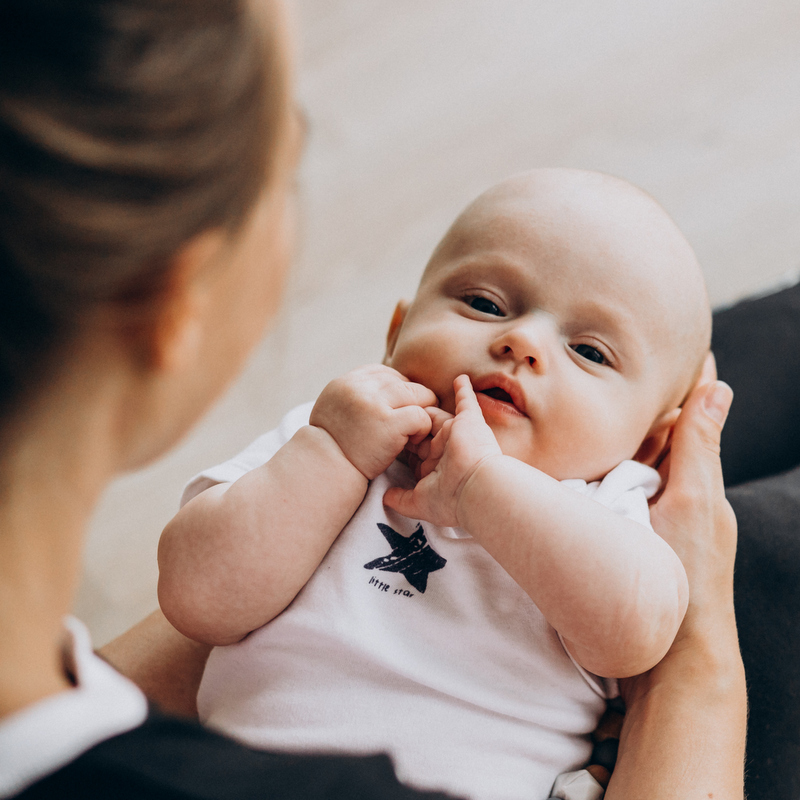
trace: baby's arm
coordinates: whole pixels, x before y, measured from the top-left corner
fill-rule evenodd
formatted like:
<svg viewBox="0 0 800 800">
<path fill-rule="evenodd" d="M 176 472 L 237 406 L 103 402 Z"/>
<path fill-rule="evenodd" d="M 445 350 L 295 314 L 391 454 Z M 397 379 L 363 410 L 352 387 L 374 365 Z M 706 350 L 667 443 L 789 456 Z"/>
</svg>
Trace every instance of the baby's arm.
<svg viewBox="0 0 800 800">
<path fill-rule="evenodd" d="M 606 676 L 623 677 L 641 673 L 659 661 L 670 647 L 688 605 L 688 585 L 684 568 L 673 550 L 652 530 L 618 514 L 530 466 L 502 454 L 490 429 L 485 423 L 468 379 L 463 375 L 456 380 L 456 416 L 445 422 L 422 457 L 421 479 L 414 490 L 389 489 L 385 503 L 405 515 L 442 525 L 463 527 L 498 561 L 530 596 L 553 627 L 559 631 L 576 660 L 589 671 Z"/>
<path fill-rule="evenodd" d="M 329 384 L 315 404 L 308 426 L 303 427 L 270 460 L 233 483 L 214 485 L 187 503 L 166 527 L 159 543 L 159 601 L 166 617 L 183 635 L 209 644 L 220 645 L 236 642 L 280 613 L 300 591 L 363 499 L 369 481 L 387 468 L 409 441 L 419 441 L 429 433 L 432 422 L 423 407 L 437 402 L 434 393 L 382 365 L 358 369 Z"/>
</svg>

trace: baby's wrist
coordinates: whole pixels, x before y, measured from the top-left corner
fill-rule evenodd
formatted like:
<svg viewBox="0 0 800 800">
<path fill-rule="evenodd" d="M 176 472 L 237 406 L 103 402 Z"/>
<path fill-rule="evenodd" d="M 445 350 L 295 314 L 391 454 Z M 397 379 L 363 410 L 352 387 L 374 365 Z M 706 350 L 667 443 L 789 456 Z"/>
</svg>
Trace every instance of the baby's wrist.
<svg viewBox="0 0 800 800">
<path fill-rule="evenodd" d="M 492 481 L 496 469 L 501 468 L 503 463 L 508 460 L 507 456 L 498 453 L 486 456 L 479 460 L 465 477 L 456 492 L 455 515 L 458 526 L 468 531 L 475 527 L 471 523 L 476 507 L 485 512 L 486 493 L 484 489 L 484 484 Z"/>
<path fill-rule="evenodd" d="M 353 480 L 366 484 L 368 480 L 358 468 L 353 463 L 335 438 L 328 430 L 321 426 L 313 424 L 309 424 L 300 429 L 293 438 L 297 439 L 299 445 L 315 453 L 316 457 L 331 461 L 331 468 L 337 470 L 336 475 L 341 474 L 343 478 L 347 475 Z"/>
</svg>

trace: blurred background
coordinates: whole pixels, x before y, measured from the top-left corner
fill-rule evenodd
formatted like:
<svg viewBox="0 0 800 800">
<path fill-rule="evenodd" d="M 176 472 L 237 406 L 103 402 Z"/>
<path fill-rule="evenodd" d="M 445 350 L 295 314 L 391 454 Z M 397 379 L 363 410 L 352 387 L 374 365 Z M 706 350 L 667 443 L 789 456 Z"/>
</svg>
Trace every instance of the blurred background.
<svg viewBox="0 0 800 800">
<path fill-rule="evenodd" d="M 196 471 L 228 458 L 275 424 L 290 407 L 313 398 L 330 379 L 357 365 L 381 360 L 386 329 L 397 299 L 410 297 L 433 246 L 462 207 L 485 188 L 512 173 L 538 165 L 598 169 L 624 177 L 647 190 L 672 214 L 698 253 L 715 306 L 793 280 L 800 265 L 800 3 L 793 0 L 329 0 L 290 1 L 297 33 L 299 99 L 309 118 L 309 135 L 299 181 L 301 217 L 296 265 L 281 312 L 242 377 L 181 448 L 146 471 L 120 479 L 105 498 L 93 525 L 77 608 L 99 646 L 156 607 L 156 546 L 161 529 L 176 510 L 183 485 Z"/>
</svg>

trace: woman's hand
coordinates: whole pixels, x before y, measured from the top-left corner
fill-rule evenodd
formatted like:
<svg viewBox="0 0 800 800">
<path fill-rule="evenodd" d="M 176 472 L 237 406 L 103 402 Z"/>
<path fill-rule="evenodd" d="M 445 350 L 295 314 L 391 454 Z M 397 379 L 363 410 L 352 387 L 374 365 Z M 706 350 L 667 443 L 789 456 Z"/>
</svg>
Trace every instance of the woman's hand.
<svg viewBox="0 0 800 800">
<path fill-rule="evenodd" d="M 735 650 L 738 658 L 733 599 L 733 571 L 736 548 L 736 518 L 725 496 L 719 453 L 720 434 L 732 399 L 732 392 L 725 383 L 714 381 L 697 387 L 686 404 L 673 435 L 670 453 L 660 467 L 665 489 L 651 508 L 651 519 L 654 529 L 671 545 L 682 561 L 690 583 L 690 602 L 684 622 L 670 651 L 673 658 L 677 651 L 712 645 L 714 650 L 724 645 Z"/>
<path fill-rule="evenodd" d="M 673 434 L 670 455 L 660 467 L 667 486 L 651 510 L 652 525 L 682 559 L 690 584 L 690 604 L 679 633 L 666 657 L 649 672 L 622 682 L 622 692 L 628 706 L 617 763 L 608 788 L 607 800 L 638 798 L 686 800 L 740 800 L 743 796 L 743 767 L 746 720 L 746 703 L 743 665 L 739 653 L 733 606 L 733 569 L 736 541 L 736 520 L 725 496 L 719 457 L 719 438 L 733 394 L 726 384 L 714 381 L 697 386 L 686 402 Z"/>
</svg>

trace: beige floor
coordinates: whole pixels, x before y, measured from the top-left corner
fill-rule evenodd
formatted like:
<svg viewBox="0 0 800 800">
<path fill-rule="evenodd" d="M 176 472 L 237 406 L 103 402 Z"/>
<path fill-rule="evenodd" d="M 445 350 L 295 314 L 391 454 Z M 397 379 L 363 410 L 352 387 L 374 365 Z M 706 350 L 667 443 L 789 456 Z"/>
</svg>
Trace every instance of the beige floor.
<svg viewBox="0 0 800 800">
<path fill-rule="evenodd" d="M 383 334 L 396 299 L 410 296 L 432 246 L 461 206 L 488 185 L 513 172 L 537 165 L 575 166 L 617 173 L 647 189 L 672 213 L 698 251 L 714 303 L 724 303 L 779 280 L 800 266 L 800 2 L 789 0 L 298 0 L 295 5 L 300 44 L 299 96 L 310 117 L 310 137 L 301 177 L 303 217 L 300 254 L 282 315 L 254 357 L 244 377 L 181 448 L 145 472 L 120 480 L 107 495 L 93 526 L 77 610 L 100 644 L 155 607 L 156 545 L 160 529 L 175 511 L 182 484 L 198 469 L 224 459 L 274 423 L 293 403 L 312 398 L 329 379 L 355 365 L 381 359 Z"/>
</svg>

